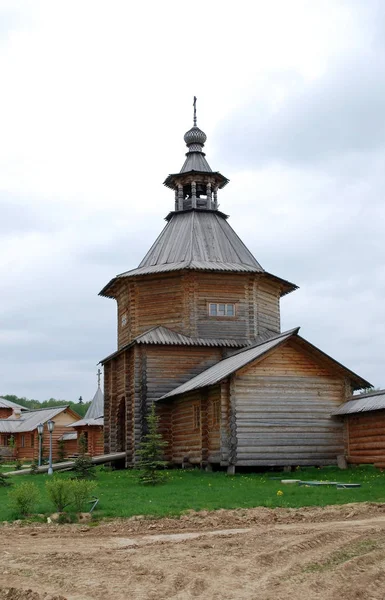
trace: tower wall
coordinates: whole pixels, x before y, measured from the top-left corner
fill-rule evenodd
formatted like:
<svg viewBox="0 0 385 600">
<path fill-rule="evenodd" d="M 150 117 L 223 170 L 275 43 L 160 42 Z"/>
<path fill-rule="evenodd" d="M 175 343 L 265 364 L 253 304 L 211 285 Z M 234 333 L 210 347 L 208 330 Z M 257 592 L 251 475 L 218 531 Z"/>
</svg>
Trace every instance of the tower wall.
<svg viewBox="0 0 385 600">
<path fill-rule="evenodd" d="M 137 336 L 159 325 L 165 326 L 177 332 L 193 337 L 231 339 L 251 341 L 266 330 L 280 332 L 280 285 L 258 274 L 243 274 L 216 272 L 184 271 L 173 274 L 168 274 L 132 280 L 122 280 L 119 291 L 116 296 L 118 308 L 118 350 L 128 344 Z M 235 307 L 235 314 L 231 317 L 214 317 L 209 314 L 209 303 L 232 303 Z"/>
</svg>

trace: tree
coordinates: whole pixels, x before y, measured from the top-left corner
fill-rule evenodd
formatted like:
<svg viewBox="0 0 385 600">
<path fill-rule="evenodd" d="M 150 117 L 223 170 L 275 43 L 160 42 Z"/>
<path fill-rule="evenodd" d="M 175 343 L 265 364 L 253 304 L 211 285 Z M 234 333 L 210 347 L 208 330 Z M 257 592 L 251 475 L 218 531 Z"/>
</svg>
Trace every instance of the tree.
<svg viewBox="0 0 385 600">
<path fill-rule="evenodd" d="M 164 480 L 164 474 L 159 470 L 163 468 L 168 464 L 162 458 L 164 449 L 168 443 L 163 440 L 162 435 L 158 431 L 158 417 L 155 410 L 155 406 L 153 402 L 150 412 L 146 418 L 148 433 L 144 435 L 143 439 L 141 443 L 139 452 L 140 458 L 139 466 L 142 471 L 140 479 L 143 484 L 147 484 L 154 485 Z"/>
<path fill-rule="evenodd" d="M 91 479 L 96 477 L 95 467 L 90 457 L 86 454 L 87 450 L 87 441 L 84 433 L 80 433 L 78 445 L 79 449 L 79 455 L 76 459 L 74 465 L 75 479 Z"/>
</svg>

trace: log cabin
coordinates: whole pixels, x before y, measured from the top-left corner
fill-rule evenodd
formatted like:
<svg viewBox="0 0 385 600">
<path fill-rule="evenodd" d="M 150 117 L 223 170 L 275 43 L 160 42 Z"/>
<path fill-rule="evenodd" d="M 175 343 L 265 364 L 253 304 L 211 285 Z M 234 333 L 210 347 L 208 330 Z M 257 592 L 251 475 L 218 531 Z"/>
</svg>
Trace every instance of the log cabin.
<svg viewBox="0 0 385 600">
<path fill-rule="evenodd" d="M 137 464 L 141 440 L 146 430 L 145 416 L 154 401 L 160 418 L 160 428 L 167 443 L 166 455 L 170 463 L 180 465 L 186 462 L 204 466 L 219 465 L 232 471 L 237 467 L 336 464 L 338 455 L 343 453 L 343 426 L 331 413 L 355 391 L 371 385 L 301 337 L 298 328 L 281 333 L 280 299 L 298 288 L 293 283 L 265 270 L 230 226 L 227 215 L 219 210 L 218 193 L 230 182 L 222 174 L 210 168 L 203 150 L 207 135 L 197 127 L 194 116 L 194 126 L 183 136 L 188 150 L 181 171 L 168 176 L 163 184 L 175 193 L 173 210 L 166 216 L 166 225 L 138 267 L 114 277 L 99 294 L 117 301 L 117 351 L 100 361 L 104 367 L 104 452 L 127 451 L 127 466 Z"/>
<path fill-rule="evenodd" d="M 0 397 L 0 419 L 4 419 L 10 417 L 15 409 L 17 409 L 21 411 L 25 411 L 28 409 L 27 408 L 14 402 L 10 401 L 5 398 Z"/>
<path fill-rule="evenodd" d="M 335 417 L 340 417 L 343 423 L 344 433 L 345 453 L 346 459 L 348 464 L 373 464 L 377 467 L 381 468 L 385 468 L 385 390 L 378 390 L 353 396 L 344 403 L 333 413 Z"/>
<path fill-rule="evenodd" d="M 47 427 L 47 422 L 51 420 L 55 422 L 52 440 L 52 450 L 53 460 L 57 460 L 59 456 L 59 447 L 58 442 L 64 434 L 68 432 L 67 426 L 74 424 L 81 417 L 67 406 L 56 407 L 32 410 L 22 410 L 18 408 L 13 409 L 13 413 L 8 417 L 4 419 L 0 419 L 0 453 L 3 457 L 30 461 L 38 458 L 39 446 L 39 438 L 37 428 L 41 422 L 44 426 L 42 439 L 43 455 L 47 457 L 49 442 L 49 435 Z"/>
</svg>

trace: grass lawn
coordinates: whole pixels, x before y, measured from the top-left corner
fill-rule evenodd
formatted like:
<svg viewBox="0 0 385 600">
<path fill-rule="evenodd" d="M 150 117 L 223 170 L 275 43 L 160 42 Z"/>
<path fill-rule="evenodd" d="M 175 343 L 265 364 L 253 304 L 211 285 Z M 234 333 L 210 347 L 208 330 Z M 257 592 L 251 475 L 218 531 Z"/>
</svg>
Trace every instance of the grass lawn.
<svg viewBox="0 0 385 600">
<path fill-rule="evenodd" d="M 366 501 L 385 502 L 385 474 L 369 466 L 365 466 L 342 471 L 333 467 L 321 468 L 303 468 L 291 473 L 237 474 L 231 477 L 222 472 L 208 473 L 198 470 L 189 471 L 169 470 L 167 482 L 154 487 L 139 484 L 137 472 L 131 470 L 123 471 L 106 471 L 98 468 L 96 496 L 100 499 L 95 515 L 96 518 L 111 517 L 129 517 L 135 515 L 169 516 L 179 515 L 189 509 L 202 510 L 245 508 L 260 506 L 271 507 L 287 507 L 320 506 Z M 44 486 L 49 475 L 20 475 L 12 478 L 12 485 L 16 486 L 25 481 L 33 481 L 40 490 L 40 500 L 35 513 L 51 514 L 54 510 L 50 503 Z M 296 485 L 285 485 L 270 477 L 281 477 L 285 479 L 320 480 L 361 483 L 363 487 L 354 489 L 337 489 L 333 487 L 300 487 Z M 10 488 L 0 487 L 0 521 L 14 519 L 7 495 Z M 58 477 L 70 477 L 72 473 L 62 473 Z M 276 495 L 280 490 L 284 493 Z"/>
</svg>

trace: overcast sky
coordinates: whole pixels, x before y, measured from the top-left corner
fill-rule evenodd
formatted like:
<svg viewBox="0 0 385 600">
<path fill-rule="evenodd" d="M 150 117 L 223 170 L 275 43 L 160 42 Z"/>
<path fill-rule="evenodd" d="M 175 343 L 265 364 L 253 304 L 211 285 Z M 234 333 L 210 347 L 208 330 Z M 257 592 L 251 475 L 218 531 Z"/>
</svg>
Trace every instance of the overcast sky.
<svg viewBox="0 0 385 600">
<path fill-rule="evenodd" d="M 207 133 L 206 156 L 213 170 L 219 170 L 232 181 L 219 196 L 222 211 L 231 215 L 230 223 L 266 270 L 300 285 L 300 289 L 282 300 L 282 329 L 301 325 L 301 335 L 377 386 L 385 386 L 384 366 L 385 224 L 385 2 L 379 0 L 239 0 L 158 1 L 96 0 L 0 1 L 0 393 L 38 398 L 89 399 L 95 392 L 97 362 L 116 349 L 116 302 L 96 295 L 115 274 L 136 267 L 164 225 L 163 218 L 173 206 L 173 193 L 161 185 L 167 175 L 180 169 L 184 160 L 183 134 L 192 124 L 192 97 L 198 96 L 198 125 Z"/>
</svg>

